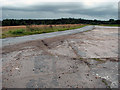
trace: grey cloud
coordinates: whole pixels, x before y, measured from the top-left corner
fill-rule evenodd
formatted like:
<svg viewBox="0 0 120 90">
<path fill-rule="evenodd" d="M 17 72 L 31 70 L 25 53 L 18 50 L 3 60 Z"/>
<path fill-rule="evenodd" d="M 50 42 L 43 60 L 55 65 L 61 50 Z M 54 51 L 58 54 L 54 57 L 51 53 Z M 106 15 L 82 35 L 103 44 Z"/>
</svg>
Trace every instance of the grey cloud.
<svg viewBox="0 0 120 90">
<path fill-rule="evenodd" d="M 48 11 L 55 12 L 59 10 L 60 9 L 67 9 L 65 8 L 70 9 L 75 8 L 73 9 L 78 8 L 83 5 L 81 4 L 82 5 L 75 3 L 45 3 L 47 4 L 39 5 L 33 5 L 26 7 L 4 7 L 1 9 L 6 10 L 10 10 L 23 11 Z"/>
<path fill-rule="evenodd" d="M 31 11 L 31 14 L 35 12 L 36 12 L 36 15 L 38 12 L 38 16 L 40 12 L 42 14 L 44 11 L 47 15 L 47 13 L 50 14 L 48 13 L 53 13 L 57 15 L 57 14 L 61 14 L 61 18 L 62 16 L 62 14 L 71 14 L 74 18 L 74 15 L 84 15 L 98 17 L 109 16 L 113 17 L 112 16 L 117 18 L 117 9 L 113 7 L 112 3 L 101 6 L 99 6 L 92 8 L 88 8 L 90 7 L 86 8 L 88 7 L 82 4 L 84 3 L 75 3 L 71 2 L 73 3 L 46 3 L 41 5 L 37 4 L 39 5 L 34 5 L 26 7 L 4 7 L 2 8 L 4 16 L 6 14 L 7 14 L 8 11 L 10 14 L 10 10 L 12 12 L 17 12 L 19 11 L 24 13 L 24 14 L 28 12 L 30 13 Z M 29 16 L 34 18 L 34 16 L 30 16 L 32 15 Z"/>
</svg>

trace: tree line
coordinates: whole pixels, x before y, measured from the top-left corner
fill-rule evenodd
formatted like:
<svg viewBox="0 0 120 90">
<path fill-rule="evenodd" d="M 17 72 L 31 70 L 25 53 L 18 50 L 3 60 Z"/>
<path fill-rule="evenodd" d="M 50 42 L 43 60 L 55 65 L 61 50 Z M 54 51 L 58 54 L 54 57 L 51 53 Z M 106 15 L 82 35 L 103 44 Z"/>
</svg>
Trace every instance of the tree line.
<svg viewBox="0 0 120 90">
<path fill-rule="evenodd" d="M 98 20 L 94 19 L 96 20 L 90 20 L 84 19 L 78 18 L 80 19 L 70 18 L 62 18 L 60 19 L 19 19 L 21 20 L 13 19 L 6 19 L 2 21 L 0 21 L 0 25 L 2 22 L 2 26 L 10 26 L 25 25 L 46 25 L 61 24 L 90 24 L 94 25 L 105 24 L 117 24 L 115 25 L 119 24 L 120 20 L 109 19 L 108 21 Z"/>
</svg>

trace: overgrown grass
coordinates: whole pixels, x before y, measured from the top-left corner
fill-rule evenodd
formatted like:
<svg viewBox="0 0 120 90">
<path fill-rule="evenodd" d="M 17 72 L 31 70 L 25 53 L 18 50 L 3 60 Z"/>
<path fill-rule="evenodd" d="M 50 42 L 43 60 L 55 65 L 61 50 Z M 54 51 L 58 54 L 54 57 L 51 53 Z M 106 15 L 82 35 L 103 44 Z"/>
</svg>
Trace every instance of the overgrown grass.
<svg viewBox="0 0 120 90">
<path fill-rule="evenodd" d="M 7 30 L 7 31 L 2 33 L 2 38 L 13 37 L 22 36 L 27 35 L 38 34 L 47 33 L 61 31 L 69 30 L 74 29 L 80 28 L 85 26 L 87 25 L 81 25 L 77 26 L 79 25 L 72 26 L 68 25 L 70 26 L 53 26 L 51 25 L 47 27 L 33 27 L 29 25 L 30 26 L 26 26 L 26 28 L 17 29 Z"/>
<path fill-rule="evenodd" d="M 18 29 L 14 31 L 8 31 L 8 33 L 10 33 L 14 35 L 17 35 L 24 34 L 25 30 L 23 29 Z"/>
</svg>

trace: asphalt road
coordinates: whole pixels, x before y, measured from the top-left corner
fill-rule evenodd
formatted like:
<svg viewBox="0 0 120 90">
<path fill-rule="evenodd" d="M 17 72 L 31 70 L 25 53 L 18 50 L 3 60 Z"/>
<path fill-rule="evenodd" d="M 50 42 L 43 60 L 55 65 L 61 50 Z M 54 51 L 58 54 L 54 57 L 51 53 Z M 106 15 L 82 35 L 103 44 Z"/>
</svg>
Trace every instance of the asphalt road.
<svg viewBox="0 0 120 90">
<path fill-rule="evenodd" d="M 93 26 L 85 26 L 85 27 L 78 29 L 63 31 L 56 32 L 41 34 L 31 35 L 19 37 L 14 37 L 2 39 L 0 39 L 1 42 L 2 40 L 2 46 L 12 45 L 24 42 L 29 41 L 41 39 L 49 38 L 63 35 L 68 35 L 78 33 L 85 31 L 91 30 L 95 27 Z"/>
</svg>

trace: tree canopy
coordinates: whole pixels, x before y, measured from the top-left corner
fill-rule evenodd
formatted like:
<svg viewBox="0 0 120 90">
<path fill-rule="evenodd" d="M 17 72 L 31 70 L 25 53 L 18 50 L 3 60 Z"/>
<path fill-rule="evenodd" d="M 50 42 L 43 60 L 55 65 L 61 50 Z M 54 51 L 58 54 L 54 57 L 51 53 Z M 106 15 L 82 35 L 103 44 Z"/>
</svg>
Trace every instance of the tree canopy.
<svg viewBox="0 0 120 90">
<path fill-rule="evenodd" d="M 73 18 L 62 18 L 60 19 L 19 19 L 21 20 L 13 19 L 6 19 L 2 21 L 0 23 L 2 22 L 2 26 L 9 26 L 24 25 L 45 25 L 60 24 L 90 24 L 94 25 L 105 24 L 119 24 L 120 20 L 117 20 L 111 19 L 107 21 L 99 20 L 95 20 L 97 19 L 93 20 L 81 19 L 82 18 L 77 19 Z"/>
</svg>

